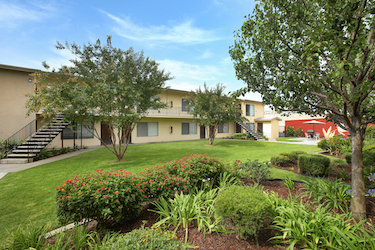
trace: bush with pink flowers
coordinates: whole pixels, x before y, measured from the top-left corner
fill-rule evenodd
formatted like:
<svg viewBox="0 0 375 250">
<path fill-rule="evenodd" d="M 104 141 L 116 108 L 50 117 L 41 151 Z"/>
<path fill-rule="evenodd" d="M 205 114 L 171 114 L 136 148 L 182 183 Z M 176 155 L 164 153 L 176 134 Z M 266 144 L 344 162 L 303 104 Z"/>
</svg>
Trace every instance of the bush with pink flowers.
<svg viewBox="0 0 375 250">
<path fill-rule="evenodd" d="M 192 154 L 188 157 L 186 156 L 176 161 L 172 161 L 164 165 L 164 167 L 169 173 L 173 175 L 178 176 L 185 178 L 189 182 L 190 186 L 200 186 L 203 181 L 209 181 L 215 185 L 217 179 L 220 174 L 225 172 L 225 167 L 223 163 L 219 160 L 211 156 L 204 154 Z"/>
<path fill-rule="evenodd" d="M 115 221 L 121 223 L 129 219 L 137 217 L 141 211 L 143 202 L 150 202 L 159 197 L 168 197 L 178 191 L 182 191 L 200 184 L 204 180 L 216 180 L 216 176 L 224 171 L 224 164 L 215 158 L 204 155 L 193 154 L 177 161 L 173 161 L 163 166 L 158 165 L 139 173 L 134 174 L 120 170 L 116 170 L 108 171 L 98 170 L 94 173 L 88 173 L 84 175 L 77 175 L 73 180 L 68 180 L 57 189 L 57 214 L 61 223 L 76 222 L 86 219 L 94 219 L 98 221 L 100 227 L 105 227 L 108 222 Z"/>
</svg>

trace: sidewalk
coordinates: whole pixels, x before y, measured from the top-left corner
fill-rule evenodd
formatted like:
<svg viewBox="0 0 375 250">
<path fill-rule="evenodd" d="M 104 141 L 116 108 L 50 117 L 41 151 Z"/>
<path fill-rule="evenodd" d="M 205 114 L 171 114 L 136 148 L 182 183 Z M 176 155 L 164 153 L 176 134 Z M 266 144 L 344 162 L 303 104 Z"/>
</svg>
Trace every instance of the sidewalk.
<svg viewBox="0 0 375 250">
<path fill-rule="evenodd" d="M 87 152 L 104 147 L 105 146 L 92 146 L 94 147 L 89 147 L 85 149 L 81 149 L 76 151 L 61 155 L 41 160 L 34 162 L 23 164 L 0 164 L 0 179 L 6 175 L 7 173 L 20 171 L 34 167 L 52 162 L 67 158 L 83 153 Z"/>
<path fill-rule="evenodd" d="M 292 141 L 276 141 L 275 137 L 268 140 L 270 142 L 283 143 L 292 144 L 309 145 L 316 145 L 321 141 L 319 140 L 312 139 L 310 138 L 303 137 L 301 138 L 296 138 L 288 139 Z M 300 142 L 297 142 L 298 141 Z"/>
</svg>

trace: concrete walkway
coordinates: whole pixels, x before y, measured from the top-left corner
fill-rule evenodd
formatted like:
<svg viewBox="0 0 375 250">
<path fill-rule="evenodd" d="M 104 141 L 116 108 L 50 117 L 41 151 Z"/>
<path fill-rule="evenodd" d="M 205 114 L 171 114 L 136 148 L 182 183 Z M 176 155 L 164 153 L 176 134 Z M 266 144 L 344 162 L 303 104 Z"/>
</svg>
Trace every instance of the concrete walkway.
<svg viewBox="0 0 375 250">
<path fill-rule="evenodd" d="M 312 139 L 308 139 L 305 137 L 301 137 L 303 138 L 296 138 L 288 139 L 291 141 L 276 141 L 276 139 L 274 138 L 267 140 L 270 142 L 283 143 L 292 144 L 309 145 L 317 145 L 320 141 L 321 140 Z M 300 142 L 297 142 L 298 141 Z"/>
<path fill-rule="evenodd" d="M 30 163 L 22 164 L 0 164 L 0 179 L 10 172 L 16 172 L 20 171 L 34 167 L 52 162 L 67 158 L 83 153 L 87 152 L 104 147 L 105 146 L 92 146 L 94 147 L 89 147 L 85 149 L 82 149 L 65 154 L 45 159 Z"/>
</svg>

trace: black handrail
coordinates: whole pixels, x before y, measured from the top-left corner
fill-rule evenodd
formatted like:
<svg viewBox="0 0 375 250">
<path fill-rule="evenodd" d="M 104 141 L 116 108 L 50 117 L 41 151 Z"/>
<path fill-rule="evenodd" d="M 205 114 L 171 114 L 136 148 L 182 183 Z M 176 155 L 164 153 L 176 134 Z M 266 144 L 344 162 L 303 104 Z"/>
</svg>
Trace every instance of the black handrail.
<svg viewBox="0 0 375 250">
<path fill-rule="evenodd" d="M 37 131 L 37 119 L 35 119 L 14 134 L 5 140 L 4 141 L 5 150 L 5 154 L 8 154 L 10 152 L 25 141 L 32 137 L 32 135 L 36 133 Z"/>
</svg>

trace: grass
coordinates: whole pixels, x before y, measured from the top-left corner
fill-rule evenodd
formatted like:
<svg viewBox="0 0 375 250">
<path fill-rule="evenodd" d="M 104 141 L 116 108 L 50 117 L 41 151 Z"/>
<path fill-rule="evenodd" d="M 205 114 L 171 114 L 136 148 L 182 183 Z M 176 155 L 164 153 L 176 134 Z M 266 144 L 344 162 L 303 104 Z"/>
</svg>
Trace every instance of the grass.
<svg viewBox="0 0 375 250">
<path fill-rule="evenodd" d="M 130 145 L 125 155 L 123 162 L 116 162 L 116 157 L 105 148 L 100 149 L 22 171 L 8 174 L 0 180 L 0 247 L 4 245 L 5 241 L 8 237 L 7 231 L 14 232 L 19 225 L 31 224 L 43 226 L 48 225 L 54 228 L 59 226 L 55 212 L 55 188 L 63 183 L 68 179 L 72 179 L 78 174 L 93 172 L 98 169 L 125 169 L 131 172 L 139 172 L 159 163 L 163 164 L 173 160 L 177 160 L 192 153 L 205 153 L 225 161 L 232 163 L 236 160 L 246 161 L 251 160 L 267 161 L 273 156 L 283 152 L 288 152 L 296 150 L 302 150 L 308 152 L 315 152 L 320 150 L 317 146 L 306 145 L 286 144 L 268 142 L 219 140 L 214 141 L 214 146 L 209 146 L 207 140 L 147 144 L 139 145 Z M 290 172 L 277 169 L 273 169 L 272 178 L 285 178 L 289 176 L 293 179 L 302 180 L 306 178 Z"/>
</svg>

